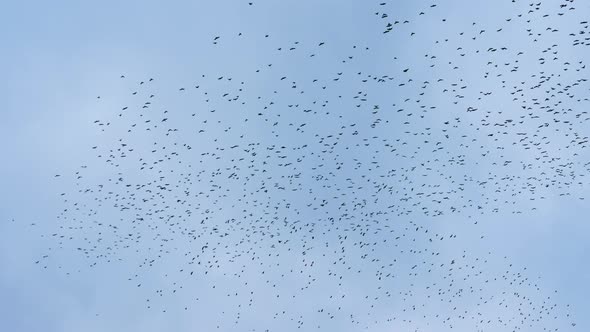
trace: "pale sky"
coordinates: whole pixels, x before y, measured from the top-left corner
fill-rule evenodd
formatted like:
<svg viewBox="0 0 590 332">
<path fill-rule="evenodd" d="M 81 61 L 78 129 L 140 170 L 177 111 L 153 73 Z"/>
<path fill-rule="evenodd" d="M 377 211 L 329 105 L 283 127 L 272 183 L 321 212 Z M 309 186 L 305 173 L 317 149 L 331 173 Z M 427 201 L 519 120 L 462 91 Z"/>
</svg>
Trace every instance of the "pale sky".
<svg viewBox="0 0 590 332">
<path fill-rule="evenodd" d="M 587 300 L 590 294 L 588 201 L 589 187 L 588 119 L 587 46 L 575 43 L 586 38 L 590 7 L 582 1 L 544 1 L 539 6 L 521 1 L 338 1 L 334 0 L 234 1 L 145 1 L 60 2 L 28 1 L 5 3 L 0 8 L 1 72 L 0 175 L 0 331 L 416 331 L 493 331 L 590 330 Z M 170 188 L 155 202 L 138 199 L 130 212 L 119 208 L 135 198 L 118 182 L 150 185 L 163 175 Z M 538 314 L 549 307 L 552 312 L 530 326 L 514 318 Z M 192 276 L 191 256 L 198 254 L 203 262 Z M 170 218 L 164 221 L 143 213 L 150 208 Z M 139 169 L 143 160 L 158 161 L 152 170 Z M 432 233 L 440 234 L 445 240 L 428 242 Z M 203 236 L 192 241 L 191 228 Z M 122 142 L 129 156 L 121 159 Z M 394 30 L 384 34 L 388 22 Z M 187 173 L 194 183 L 183 182 Z"/>
</svg>

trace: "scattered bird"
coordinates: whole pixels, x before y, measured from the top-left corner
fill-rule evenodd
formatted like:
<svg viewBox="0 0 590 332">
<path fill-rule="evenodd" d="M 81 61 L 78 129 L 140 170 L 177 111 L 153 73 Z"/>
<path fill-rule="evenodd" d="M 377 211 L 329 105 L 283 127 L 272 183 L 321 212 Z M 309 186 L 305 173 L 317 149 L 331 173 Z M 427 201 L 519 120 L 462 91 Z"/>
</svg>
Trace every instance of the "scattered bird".
<svg viewBox="0 0 590 332">
<path fill-rule="evenodd" d="M 250 308 L 264 308 L 266 321 L 276 320 L 308 330 L 329 320 L 371 330 L 375 324 L 403 324 L 410 330 L 450 330 L 460 325 L 474 331 L 557 330 L 556 326 L 575 327 L 566 308 L 554 301 L 529 272 L 490 252 L 482 255 L 469 247 L 448 257 L 444 248 L 463 245 L 460 236 L 423 220 L 467 220 L 466 226 L 479 233 L 480 216 L 531 213 L 551 195 L 570 196 L 585 184 L 590 164 L 579 157 L 589 148 L 586 65 L 572 50 L 590 45 L 588 22 L 581 20 L 576 31 L 567 31 L 558 24 L 577 17 L 572 0 L 566 0 L 559 6 L 511 1 L 513 8 L 502 17 L 484 24 L 459 15 L 454 18 L 441 16 L 446 2 L 429 4 L 405 18 L 395 2 L 378 2 L 375 18 L 382 26 L 377 43 L 423 43 L 416 50 L 392 51 L 389 65 L 369 72 L 360 63 L 382 63 L 384 50 L 353 43 L 336 52 L 332 40 L 277 41 L 265 33 L 253 37 L 261 51 L 268 50 L 270 61 L 246 68 L 253 77 L 224 71 L 195 77 L 194 89 L 162 87 L 151 78 L 131 85 L 133 98 L 125 101 L 117 117 L 106 116 L 92 123 L 110 138 L 90 145 L 95 167 L 81 168 L 58 181 L 76 180 L 71 192 L 63 196 L 59 229 L 49 235 L 59 248 L 79 252 L 92 267 L 126 258 L 128 252 L 137 252 L 137 274 L 129 277 L 139 289 L 156 264 L 178 262 L 164 277 L 169 288 L 148 290 L 147 309 L 169 312 L 158 299 L 177 296 L 191 285 L 210 285 L 212 294 L 233 299 L 219 324 L 235 331 Z M 190 107 L 183 109 L 162 104 L 159 91 L 171 94 Z M 303 70 L 326 54 L 331 64 L 319 70 Z M 303 68 L 289 71 L 288 60 L 296 61 Z M 507 34 L 518 34 L 523 42 L 512 42 Z M 194 304 L 185 302 L 181 307 L 189 311 Z M 47 254 L 34 263 L 51 261 Z M 260 81 L 269 81 L 269 87 L 259 88 Z"/>
</svg>

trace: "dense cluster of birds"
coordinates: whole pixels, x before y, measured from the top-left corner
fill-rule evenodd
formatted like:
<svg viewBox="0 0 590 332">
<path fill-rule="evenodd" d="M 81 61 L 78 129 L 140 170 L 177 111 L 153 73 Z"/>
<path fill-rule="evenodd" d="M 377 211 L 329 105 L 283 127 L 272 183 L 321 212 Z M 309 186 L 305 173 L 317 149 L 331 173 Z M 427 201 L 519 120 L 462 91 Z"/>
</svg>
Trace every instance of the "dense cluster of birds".
<svg viewBox="0 0 590 332">
<path fill-rule="evenodd" d="M 462 246 L 456 235 L 438 224 L 460 220 L 474 228 L 483 214 L 531 213 L 548 197 L 559 195 L 584 200 L 580 193 L 590 169 L 588 127 L 586 63 L 579 57 L 578 49 L 590 45 L 589 24 L 576 10 L 573 0 L 526 3 L 506 0 L 512 7 L 505 17 L 480 23 L 459 16 L 443 17 L 445 0 L 426 4 L 419 12 L 405 13 L 396 1 L 366 4 L 384 28 L 376 33 L 379 45 L 350 44 L 345 51 L 328 40 L 279 41 L 270 33 L 256 37 L 258 47 L 269 52 L 276 61 L 245 70 L 251 74 L 198 75 L 192 83 L 174 87 L 160 85 L 157 76 L 136 80 L 125 74 L 117 78 L 130 88 L 121 106 L 93 122 L 104 138 L 91 148 L 95 158 L 72 174 L 56 174 L 60 181 L 69 181 L 75 189 L 64 193 L 59 228 L 51 235 L 57 244 L 37 262 L 47 268 L 59 248 L 78 251 L 93 265 L 124 260 L 137 266 L 137 273 L 128 279 L 138 288 L 147 289 L 146 308 L 163 312 L 215 306 L 220 300 L 217 327 L 222 330 L 272 331 L 273 321 L 287 329 L 371 329 L 376 326 L 390 326 L 409 331 L 439 331 L 464 328 L 474 331 L 558 331 L 576 326 L 567 306 L 557 303 L 526 270 L 492 254 L 474 254 L 468 247 L 456 255 L 445 254 L 445 245 Z M 211 48 L 249 37 L 239 31 L 233 36 L 212 36 Z M 164 270 L 167 288 L 150 289 L 152 274 Z M 564 21 L 579 23 L 577 31 L 563 31 Z M 198 295 L 186 292 L 197 285 L 205 290 Z M 243 317 L 258 317 L 254 326 Z M 109 96 L 101 95 L 98 104 L 105 103 Z M 296 71 L 288 68 L 295 62 L 301 68 Z"/>
</svg>

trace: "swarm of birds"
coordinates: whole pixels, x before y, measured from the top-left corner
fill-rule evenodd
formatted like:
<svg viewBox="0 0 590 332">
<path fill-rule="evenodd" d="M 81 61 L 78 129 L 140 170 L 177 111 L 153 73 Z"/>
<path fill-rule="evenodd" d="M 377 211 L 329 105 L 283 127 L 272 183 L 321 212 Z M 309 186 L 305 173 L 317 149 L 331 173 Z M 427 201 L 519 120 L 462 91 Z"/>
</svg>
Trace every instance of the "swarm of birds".
<svg viewBox="0 0 590 332">
<path fill-rule="evenodd" d="M 552 194 L 584 200 L 575 193 L 588 183 L 588 87 L 585 64 L 578 50 L 590 45 L 589 22 L 577 12 L 573 0 L 532 3 L 504 0 L 511 8 L 504 17 L 479 24 L 466 17 L 442 17 L 445 0 L 425 4 L 419 12 L 405 13 L 398 2 L 367 2 L 367 9 L 384 29 L 374 32 L 390 49 L 375 51 L 371 44 L 334 45 L 330 40 L 309 39 L 289 42 L 272 39 L 272 32 L 261 36 L 211 36 L 211 48 L 248 37 L 277 61 L 246 69 L 251 75 L 233 74 L 220 69 L 217 75 L 198 75 L 191 84 L 173 87 L 149 76 L 138 80 L 125 74 L 112 79 L 124 81 L 130 91 L 117 109 L 105 107 L 104 117 L 92 121 L 104 139 L 90 147 L 95 157 L 72 174 L 58 174 L 55 180 L 70 183 L 73 190 L 61 193 L 64 206 L 58 217 L 59 229 L 48 235 L 57 241 L 37 263 L 47 268 L 60 250 L 76 251 L 85 257 L 90 267 L 124 260 L 138 268 L 128 281 L 145 291 L 147 310 L 194 310 L 221 301 L 217 325 L 220 330 L 245 331 L 244 317 L 261 317 L 249 330 L 270 331 L 276 322 L 297 330 L 361 330 L 384 326 L 406 331 L 443 331 L 457 329 L 476 331 L 558 331 L 576 326 L 567 306 L 555 301 L 529 272 L 490 251 L 482 256 L 465 247 L 463 252 L 449 256 L 442 248 L 451 241 L 460 247 L 460 237 L 437 227 L 437 221 L 464 220 L 475 228 L 481 215 L 505 213 L 530 214 Z M 167 288 L 150 289 L 148 277 L 155 267 L 165 267 Z M 580 23 L 577 31 L 563 31 L 562 24 L 574 20 Z M 202 285 L 203 294 L 186 294 L 187 285 Z M 303 70 L 285 70 L 294 62 Z M 110 97 L 102 94 L 96 103 L 103 103 Z M 171 300 L 179 306 L 167 308 Z"/>
</svg>

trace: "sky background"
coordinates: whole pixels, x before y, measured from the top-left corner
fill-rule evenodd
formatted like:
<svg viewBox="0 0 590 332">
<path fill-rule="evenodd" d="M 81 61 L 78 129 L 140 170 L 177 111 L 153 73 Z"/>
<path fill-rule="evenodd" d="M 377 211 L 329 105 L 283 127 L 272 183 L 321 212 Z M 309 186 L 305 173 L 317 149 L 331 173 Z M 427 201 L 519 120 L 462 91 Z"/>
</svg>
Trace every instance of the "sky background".
<svg viewBox="0 0 590 332">
<path fill-rule="evenodd" d="M 236 266 L 219 269 L 214 276 L 186 284 L 180 295 L 163 297 L 155 306 L 168 309 L 164 312 L 145 309 L 147 289 L 169 289 L 170 281 L 162 275 L 172 273 L 185 263 L 181 255 L 172 256 L 142 275 L 143 289 L 126 279 L 137 273 L 142 254 L 125 249 L 116 254 L 123 260 L 89 266 L 93 264 L 73 250 L 60 250 L 45 269 L 34 263 L 56 244 L 49 237 L 60 225 L 56 217 L 63 208 L 62 192 L 74 192 L 74 180 L 55 181 L 54 174 L 74 174 L 82 164 L 88 166 L 90 183 L 99 183 L 113 171 L 97 160 L 89 147 L 113 145 L 118 138 L 118 127 L 103 133 L 92 123 L 96 119 L 114 119 L 122 106 L 132 102 L 130 95 L 140 81 L 155 78 L 151 89 L 158 92 L 158 104 L 176 114 L 205 112 L 204 106 L 188 95 L 180 97 L 178 88 L 210 83 L 212 95 L 228 88 L 213 78 L 227 75 L 246 82 L 249 95 L 265 95 L 277 88 L 277 77 L 288 76 L 289 80 L 324 79 L 342 71 L 352 75 L 358 71 L 377 75 L 396 74 L 409 65 L 414 81 L 462 78 L 476 91 L 500 91 L 497 82 L 481 79 L 482 64 L 477 56 L 458 58 L 456 47 L 470 48 L 455 38 L 436 49 L 432 43 L 469 28 L 472 21 L 493 31 L 518 9 L 527 8 L 528 4 L 505 1 L 446 1 L 410 28 L 417 37 L 383 35 L 384 21 L 374 14 L 384 9 L 375 1 L 256 1 L 250 6 L 247 1 L 145 1 L 60 2 L 14 1 L 0 5 L 0 74 L 0 147 L 3 155 L 0 175 L 0 331 L 210 331 L 224 320 L 221 330 L 246 331 L 266 326 L 275 330 L 296 330 L 290 321 L 270 321 L 269 315 L 280 307 L 315 317 L 307 305 L 333 291 L 328 281 L 322 281 L 316 293 L 289 304 L 288 299 L 274 306 L 260 301 L 256 309 L 243 314 L 240 326 L 231 325 L 223 311 L 232 313 L 243 298 L 225 299 L 210 288 L 213 283 L 229 289 L 234 281 L 222 273 L 232 274 Z M 445 242 L 437 250 L 450 259 L 466 249 L 471 257 L 489 257 L 488 272 L 503 271 L 507 261 L 522 270 L 543 289 L 533 296 L 549 297 L 561 307 L 569 304 L 572 319 L 556 323 L 560 330 L 568 330 L 574 320 L 578 331 L 590 330 L 587 300 L 590 296 L 588 257 L 590 205 L 579 197 L 589 197 L 588 183 L 567 188 L 570 196 L 559 195 L 565 191 L 552 188 L 544 191 L 545 200 L 519 199 L 514 210 L 502 207 L 498 213 L 479 215 L 467 212 L 432 218 L 422 215 L 394 217 L 396 224 L 421 223 L 443 234 L 458 234 L 458 240 Z M 370 104 L 384 104 L 409 92 L 403 88 L 361 87 L 344 79 L 338 88 L 321 91 L 305 98 L 335 99 L 339 94 L 352 95 L 362 90 L 371 96 Z M 470 45 L 474 49 L 491 45 L 540 49 L 515 27 Z M 578 21 L 590 16 L 590 5 L 579 2 L 573 19 L 528 23 L 534 28 L 552 25 L 563 31 L 578 30 Z M 440 106 L 429 119 L 433 128 L 460 112 L 441 95 L 425 96 L 427 103 Z M 386 7 L 391 17 L 414 17 L 432 3 L 425 1 L 393 1 Z M 311 142 L 314 137 L 275 139 L 271 131 L 262 126 L 249 128 L 249 135 L 264 143 L 283 143 L 298 139 Z M 424 52 L 461 65 L 460 74 L 445 67 L 433 74 L 424 64 Z M 574 61 L 588 59 L 588 49 L 570 47 L 561 37 L 550 37 L 560 44 L 560 57 Z M 373 280 L 363 275 L 351 279 L 346 287 L 350 299 L 344 304 L 355 306 L 354 296 L 371 292 L 363 286 Z M 318 318 L 318 322 L 332 330 L 355 331 L 366 328 Z M 415 325 L 379 323 L 367 325 L 368 331 L 399 331 Z M 481 107 L 504 109 L 507 114 L 515 109 L 510 98 L 500 97 Z M 196 149 L 206 150 L 218 132 L 211 130 L 203 140 L 186 137 Z M 395 302 L 385 302 L 372 313 L 378 320 L 397 310 Z M 533 61 L 522 60 L 522 68 L 513 81 L 526 80 L 535 69 Z M 263 279 L 257 280 L 257 269 L 247 276 L 263 299 L 267 291 Z M 232 123 L 237 106 L 226 108 L 219 102 L 220 119 Z M 470 170 L 474 177 L 482 177 L 498 168 L 483 164 Z M 535 159 L 507 146 L 506 159 L 531 160 Z M 306 102 L 294 92 L 281 95 L 277 103 Z M 335 105 L 334 110 L 360 121 L 366 116 Z M 420 331 L 441 331 L 435 321 L 419 322 Z M 401 126 L 376 129 L 381 138 L 403 129 Z M 497 173 L 527 176 L 536 172 L 516 168 Z M 148 148 L 151 137 L 138 135 L 133 144 Z M 559 149 L 561 142 L 557 136 L 550 147 L 553 155 L 567 155 Z M 338 128 L 337 124 L 315 121 L 310 128 Z M 203 300 L 188 311 L 182 309 L 197 294 Z M 567 108 L 587 109 L 587 103 L 568 100 Z M 349 158 L 370 158 L 367 151 L 356 149 Z M 105 211 L 101 218 L 116 221 L 119 216 L 113 211 Z M 575 162 L 586 163 L 590 155 L 586 152 L 575 156 Z M 571 70 L 563 75 L 581 79 L 585 73 Z M 341 64 L 348 54 L 356 56 L 354 64 Z M 255 70 L 271 64 L 274 68 L 258 75 Z M 437 25 L 441 18 L 450 18 L 444 30 Z M 276 49 L 292 47 L 296 41 L 298 49 L 290 53 Z M 460 151 L 459 142 L 451 142 L 447 149 Z M 285 257 L 285 265 L 296 264 L 296 257 Z M 191 125 L 178 120 L 178 124 L 187 132 Z M 450 169 L 447 174 L 462 175 L 462 170 Z M 374 254 L 385 259 L 391 255 L 386 251 Z M 308 60 L 311 53 L 318 53 L 315 63 Z M 503 292 L 503 288 L 490 288 L 488 293 Z M 458 331 L 474 331 L 468 326 L 459 326 Z M 578 175 L 587 173 L 588 169 L 577 167 Z M 320 52 L 316 47 L 321 41 L 327 44 Z M 435 312 L 438 308 L 431 304 L 425 311 Z M 477 200 L 478 188 L 468 193 Z M 290 284 L 277 285 L 288 293 Z M 588 127 L 579 127 L 581 134 L 588 134 Z M 556 63 L 548 70 L 559 70 L 561 64 Z M 546 1 L 549 7 L 562 2 Z M 213 44 L 214 36 L 220 36 L 218 44 Z M 295 114 L 285 118 L 297 120 Z"/>
</svg>

